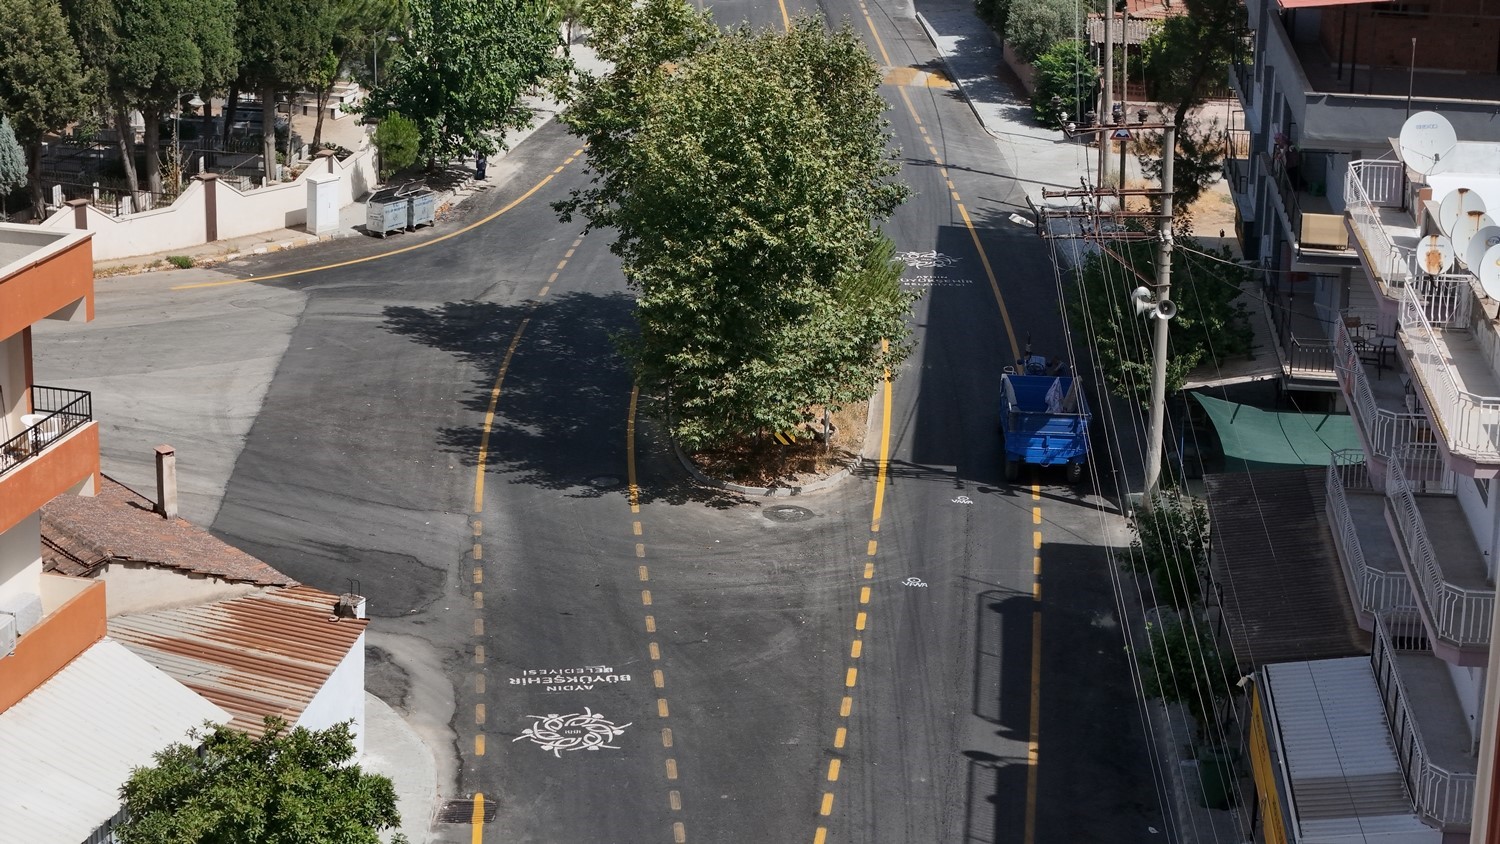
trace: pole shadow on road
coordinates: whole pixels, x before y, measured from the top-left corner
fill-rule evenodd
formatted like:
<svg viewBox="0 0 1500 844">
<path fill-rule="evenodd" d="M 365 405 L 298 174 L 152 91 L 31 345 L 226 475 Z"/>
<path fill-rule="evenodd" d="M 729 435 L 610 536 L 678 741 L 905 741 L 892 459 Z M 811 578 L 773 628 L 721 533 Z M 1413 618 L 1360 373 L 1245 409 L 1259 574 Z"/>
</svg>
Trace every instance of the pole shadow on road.
<svg viewBox="0 0 1500 844">
<path fill-rule="evenodd" d="M 988 589 L 976 596 L 977 605 L 974 662 L 973 711 L 975 715 L 998 727 L 998 734 L 1008 739 L 1027 741 L 1029 734 L 1029 692 L 1031 668 L 1031 639 L 1032 617 L 1037 608 L 1030 594 Z"/>
</svg>

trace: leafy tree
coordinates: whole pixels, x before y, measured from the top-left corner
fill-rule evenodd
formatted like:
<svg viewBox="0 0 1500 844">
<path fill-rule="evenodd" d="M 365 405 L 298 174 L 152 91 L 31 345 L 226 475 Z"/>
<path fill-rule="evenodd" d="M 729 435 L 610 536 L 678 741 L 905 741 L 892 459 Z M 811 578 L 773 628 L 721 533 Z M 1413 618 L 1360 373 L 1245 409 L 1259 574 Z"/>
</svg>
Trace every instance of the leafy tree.
<svg viewBox="0 0 1500 844">
<path fill-rule="evenodd" d="M 420 138 L 418 129 L 414 122 L 398 113 L 391 113 L 379 124 L 374 134 L 373 140 L 380 154 L 382 178 L 387 178 L 392 174 L 411 165 L 418 158 Z"/>
<path fill-rule="evenodd" d="M 565 30 L 565 43 L 569 45 L 573 44 L 575 39 L 575 27 L 584 14 L 588 0 L 554 0 L 554 6 L 563 23 Z"/>
<path fill-rule="evenodd" d="M 317 115 L 312 142 L 314 149 L 321 145 L 321 134 L 333 84 L 351 63 L 370 55 L 372 63 L 376 60 L 373 51 L 389 51 L 398 47 L 398 43 L 387 40 L 392 32 L 404 29 L 407 18 L 407 7 L 404 0 L 333 0 L 334 36 L 330 51 L 319 64 L 314 79 L 317 102 Z M 370 79 L 368 87 L 374 87 L 374 80 Z"/>
<path fill-rule="evenodd" d="M 45 202 L 41 185 L 42 141 L 44 135 L 59 131 L 81 116 L 85 108 L 84 79 L 77 48 L 70 36 L 57 0 L 0 0 L 0 77 L 0 111 L 10 116 L 14 133 L 27 153 L 27 175 L 34 215 L 39 218 L 45 215 Z"/>
<path fill-rule="evenodd" d="M 8 118 L 0 114 L 0 197 L 27 183 L 27 171 L 25 157 Z M 0 207 L 0 214 L 5 210 Z"/>
<path fill-rule="evenodd" d="M 1222 173 L 1221 161 L 1227 148 L 1226 139 L 1219 130 L 1220 123 L 1215 119 L 1206 125 L 1194 121 L 1186 123 L 1178 134 L 1174 157 L 1173 200 L 1173 214 L 1179 226 L 1191 226 L 1191 207 L 1203 193 Z M 1145 178 L 1159 181 L 1162 171 L 1159 144 L 1142 144 L 1138 156 Z"/>
<path fill-rule="evenodd" d="M 413 0 L 409 37 L 379 88 L 372 93 L 364 112 L 380 119 L 396 111 L 413 120 L 419 129 L 421 154 L 435 168 L 437 160 L 475 151 L 488 155 L 505 145 L 489 133 L 528 126 L 534 115 L 521 96 L 538 82 L 563 73 L 567 64 L 558 51 L 562 44 L 557 14 L 547 0 Z"/>
<path fill-rule="evenodd" d="M 1005 32 L 1007 40 L 1023 60 L 1033 63 L 1057 44 L 1076 37 L 1078 31 L 1075 16 L 1075 6 L 1072 0 L 1011 0 L 1005 24 Z"/>
<path fill-rule="evenodd" d="M 1201 624 L 1194 627 L 1177 619 L 1150 625 L 1148 631 L 1150 650 L 1148 654 L 1137 654 L 1144 690 L 1148 696 L 1160 698 L 1169 703 L 1181 703 L 1192 714 L 1201 734 L 1210 729 L 1217 704 L 1229 696 L 1231 664 Z"/>
<path fill-rule="evenodd" d="M 1210 526 L 1207 510 L 1201 501 L 1175 492 L 1155 494 L 1150 511 L 1139 510 L 1130 527 L 1135 535 L 1131 542 L 1133 570 L 1149 573 L 1152 577 L 1159 603 L 1183 611 L 1197 602 L 1201 594 L 1201 579 L 1209 564 Z"/>
<path fill-rule="evenodd" d="M 1066 112 L 1073 121 L 1092 108 L 1098 84 L 1099 68 L 1089 59 L 1085 45 L 1081 41 L 1067 40 L 1054 44 L 1034 62 L 1035 84 L 1032 105 L 1038 119 L 1045 124 L 1061 125 L 1059 111 Z M 1055 108 L 1051 101 L 1054 95 L 1061 100 L 1061 108 Z"/>
<path fill-rule="evenodd" d="M 1149 241 L 1111 241 L 1109 254 L 1090 254 L 1078 271 L 1078 291 L 1067 303 L 1073 329 L 1088 333 L 1096 346 L 1102 379 L 1113 393 L 1147 404 L 1152 368 L 1151 332 L 1144 318 L 1136 313 L 1130 291 L 1155 275 L 1155 244 Z M 1178 231 L 1172 257 L 1172 299 L 1179 309 L 1171 324 L 1166 390 L 1170 394 L 1180 390 L 1189 371 L 1202 364 L 1221 362 L 1249 352 L 1252 338 L 1244 306 L 1234 301 L 1250 278 L 1247 270 L 1231 263 L 1228 250 L 1210 251 L 1184 231 Z M 1191 252 L 1206 252 L 1224 259 L 1220 262 L 1201 258 Z"/>
<path fill-rule="evenodd" d="M 155 766 L 135 769 L 121 790 L 128 820 L 115 831 L 122 844 L 355 844 L 380 842 L 378 831 L 399 826 L 394 789 L 388 777 L 365 773 L 351 761 L 356 749 L 347 723 L 316 732 L 300 727 L 289 730 L 284 721 L 267 716 L 264 735 L 256 738 L 220 725 L 194 737 L 202 747 L 179 742 L 155 754 Z"/>
<path fill-rule="evenodd" d="M 975 0 L 975 10 L 977 15 L 988 23 L 1002 38 L 1006 37 L 1009 14 L 1013 4 L 1013 0 Z"/>
<path fill-rule="evenodd" d="M 241 62 L 239 84 L 260 94 L 262 109 L 262 153 L 266 181 L 275 177 L 276 153 L 275 129 L 277 97 L 282 91 L 298 90 L 313 83 L 332 46 L 337 18 L 335 0 L 239 0 L 240 20 L 237 31 Z"/>
<path fill-rule="evenodd" d="M 907 195 L 888 145 L 877 68 L 851 29 L 829 33 L 818 18 L 799 18 L 786 34 L 738 29 L 720 35 L 707 14 L 695 12 L 682 0 L 617 1 L 590 7 L 595 44 L 616 69 L 601 79 L 585 79 L 563 118 L 587 142 L 595 183 L 557 206 L 566 222 L 575 212 L 588 218 L 590 228 L 613 228 L 626 278 L 637 291 L 638 339 L 625 344 L 643 383 L 659 389 L 667 400 L 672 434 L 693 449 L 797 423 L 811 403 L 839 406 L 868 396 L 873 379 L 907 355 L 909 296 L 900 287 L 890 245 L 876 227 Z"/>
</svg>

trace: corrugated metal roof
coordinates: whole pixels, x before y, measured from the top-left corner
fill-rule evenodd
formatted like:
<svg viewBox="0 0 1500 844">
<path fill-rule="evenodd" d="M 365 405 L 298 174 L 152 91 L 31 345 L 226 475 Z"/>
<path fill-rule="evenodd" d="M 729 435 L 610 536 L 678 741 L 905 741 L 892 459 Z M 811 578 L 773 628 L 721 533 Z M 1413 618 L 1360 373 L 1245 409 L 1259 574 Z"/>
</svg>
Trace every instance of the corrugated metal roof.
<svg viewBox="0 0 1500 844">
<path fill-rule="evenodd" d="M 1263 686 L 1277 730 L 1281 753 L 1290 781 L 1291 800 L 1298 825 L 1298 841 L 1362 841 L 1441 842 L 1441 832 L 1421 822 L 1415 813 L 1384 712 L 1380 693 L 1367 658 L 1348 658 L 1269 665 L 1263 671 Z"/>
<path fill-rule="evenodd" d="M 1206 475 L 1205 480 L 1212 539 L 1211 572 L 1221 600 L 1237 665 L 1243 674 L 1270 663 L 1355 656 L 1369 653 L 1369 636 L 1358 626 L 1326 516 L 1325 468 L 1310 468 L 1285 471 Z"/>
<path fill-rule="evenodd" d="M 116 641 L 106 638 L 90 647 L 31 694 L 0 715 L 0 838 L 17 842 L 80 842 L 116 813 L 119 805 L 118 792 L 134 767 L 153 764 L 153 753 L 187 738 L 188 731 L 206 721 L 225 722 L 229 714 L 157 670 Z"/>
<path fill-rule="evenodd" d="M 264 715 L 275 715 L 293 724 L 362 634 L 369 621 L 364 619 L 336 618 L 333 613 L 336 596 L 302 585 L 204 605 L 111 618 L 109 632 L 147 661 L 231 713 L 231 726 L 256 736 L 262 732 Z"/>
</svg>

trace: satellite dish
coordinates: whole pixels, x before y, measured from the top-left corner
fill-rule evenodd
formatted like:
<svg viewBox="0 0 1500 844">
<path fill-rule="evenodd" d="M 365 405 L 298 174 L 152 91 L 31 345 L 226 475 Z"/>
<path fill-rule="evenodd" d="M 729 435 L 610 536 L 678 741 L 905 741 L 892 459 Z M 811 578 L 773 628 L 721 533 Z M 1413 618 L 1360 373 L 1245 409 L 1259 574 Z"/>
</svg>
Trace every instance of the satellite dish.
<svg viewBox="0 0 1500 844">
<path fill-rule="evenodd" d="M 1439 233 L 1421 238 L 1416 251 L 1416 263 L 1419 273 L 1429 275 L 1439 275 L 1447 272 L 1453 267 L 1455 255 L 1451 240 L 1446 236 Z"/>
<path fill-rule="evenodd" d="M 1490 299 L 1500 299 L 1500 243 L 1489 248 L 1482 257 L 1476 272 L 1485 293 Z"/>
<path fill-rule="evenodd" d="M 1482 264 L 1484 256 L 1490 248 L 1500 243 L 1500 226 L 1489 226 L 1479 230 L 1470 240 L 1465 252 L 1465 264 L 1477 277 L 1479 268 Z"/>
<path fill-rule="evenodd" d="M 1447 119 L 1435 112 L 1425 111 L 1413 115 L 1405 121 L 1399 135 L 1399 145 L 1403 162 L 1414 171 L 1426 175 L 1442 172 L 1448 168 L 1451 154 L 1457 143 L 1455 131 Z"/>
<path fill-rule="evenodd" d="M 1438 216 L 1439 227 L 1444 234 L 1453 235 L 1455 222 L 1470 211 L 1487 211 L 1484 200 L 1475 192 L 1468 188 L 1458 188 L 1445 196 L 1440 204 Z"/>
<path fill-rule="evenodd" d="M 1481 211 L 1470 211 L 1461 217 L 1455 224 L 1450 236 L 1456 254 L 1463 263 L 1468 266 L 1467 260 L 1469 244 L 1478 232 L 1489 227 L 1495 226 L 1495 222 L 1488 214 Z"/>
</svg>

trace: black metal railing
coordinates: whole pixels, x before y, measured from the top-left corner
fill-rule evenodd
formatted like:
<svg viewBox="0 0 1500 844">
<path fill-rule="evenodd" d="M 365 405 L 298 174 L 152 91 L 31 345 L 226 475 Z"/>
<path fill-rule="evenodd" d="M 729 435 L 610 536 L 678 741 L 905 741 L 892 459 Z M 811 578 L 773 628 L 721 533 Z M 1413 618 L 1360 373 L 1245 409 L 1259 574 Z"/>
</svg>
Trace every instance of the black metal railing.
<svg viewBox="0 0 1500 844">
<path fill-rule="evenodd" d="M 38 386 L 33 386 L 30 391 L 33 411 L 22 418 L 28 423 L 19 434 L 0 444 L 0 476 L 37 455 L 50 445 L 70 432 L 92 420 L 91 393 L 84 391 Z"/>
</svg>

